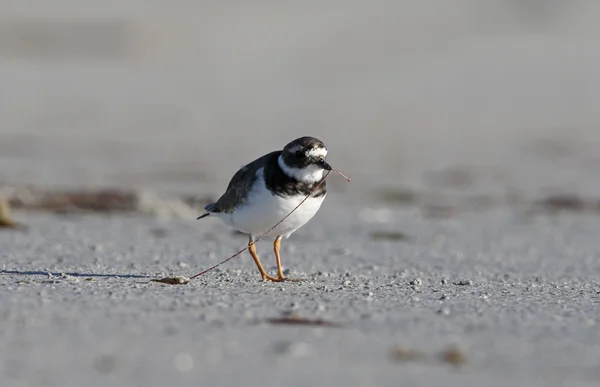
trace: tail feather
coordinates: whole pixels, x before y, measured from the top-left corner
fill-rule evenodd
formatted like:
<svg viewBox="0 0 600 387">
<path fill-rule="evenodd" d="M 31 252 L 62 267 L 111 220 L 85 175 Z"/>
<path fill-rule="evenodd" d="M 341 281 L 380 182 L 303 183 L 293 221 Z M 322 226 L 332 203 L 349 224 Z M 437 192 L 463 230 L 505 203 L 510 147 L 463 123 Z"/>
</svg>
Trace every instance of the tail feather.
<svg viewBox="0 0 600 387">
<path fill-rule="evenodd" d="M 211 203 L 204 207 L 204 210 L 208 212 L 202 215 L 197 218 L 198 220 L 203 218 L 209 216 L 211 211 L 213 210 L 216 204 L 217 203 Z"/>
</svg>

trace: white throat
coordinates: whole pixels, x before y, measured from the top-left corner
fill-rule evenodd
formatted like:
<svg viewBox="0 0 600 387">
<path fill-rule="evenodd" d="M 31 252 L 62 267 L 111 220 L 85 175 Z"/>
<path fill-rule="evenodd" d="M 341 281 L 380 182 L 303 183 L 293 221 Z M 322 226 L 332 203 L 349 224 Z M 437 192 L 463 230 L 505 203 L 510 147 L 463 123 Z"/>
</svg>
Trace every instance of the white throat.
<svg viewBox="0 0 600 387">
<path fill-rule="evenodd" d="M 285 174 L 299 181 L 306 183 L 314 183 L 320 181 L 323 177 L 325 170 L 315 165 L 310 165 L 304 168 L 300 168 L 290 167 L 286 165 L 281 154 L 278 158 L 279 165 Z"/>
</svg>

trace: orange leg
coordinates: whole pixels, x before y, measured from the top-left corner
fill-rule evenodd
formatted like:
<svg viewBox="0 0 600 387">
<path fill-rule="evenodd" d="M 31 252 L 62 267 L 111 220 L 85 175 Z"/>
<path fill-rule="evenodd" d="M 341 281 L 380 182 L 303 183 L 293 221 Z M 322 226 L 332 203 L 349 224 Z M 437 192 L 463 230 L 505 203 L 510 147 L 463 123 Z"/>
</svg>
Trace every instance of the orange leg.
<svg viewBox="0 0 600 387">
<path fill-rule="evenodd" d="M 280 256 L 280 246 L 281 236 L 277 236 L 274 242 L 274 251 L 276 259 L 278 274 L 278 278 L 281 279 L 285 279 L 282 268 Z"/>
<path fill-rule="evenodd" d="M 291 279 L 286 277 L 283 273 L 280 256 L 280 250 L 281 236 L 277 236 L 277 237 L 274 242 L 274 251 L 276 259 L 277 266 L 278 272 L 278 280 L 281 281 L 301 281 L 301 279 Z"/>
<path fill-rule="evenodd" d="M 260 273 L 262 277 L 263 281 L 273 281 L 277 282 L 281 281 L 281 279 L 270 276 L 264 269 L 257 254 L 256 248 L 253 240 L 250 238 L 248 245 L 248 249 Z"/>
</svg>

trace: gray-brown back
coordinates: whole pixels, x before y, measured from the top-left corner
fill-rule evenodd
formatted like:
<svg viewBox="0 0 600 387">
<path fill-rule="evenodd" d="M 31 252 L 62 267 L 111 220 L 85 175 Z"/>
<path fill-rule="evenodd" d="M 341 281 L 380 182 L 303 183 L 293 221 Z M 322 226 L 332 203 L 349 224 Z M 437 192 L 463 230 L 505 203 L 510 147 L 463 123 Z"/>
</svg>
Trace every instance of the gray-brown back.
<svg viewBox="0 0 600 387">
<path fill-rule="evenodd" d="M 238 205 L 244 202 L 257 178 L 256 174 L 259 169 L 272 159 L 277 159 L 282 151 L 274 151 L 259 158 L 246 165 L 236 172 L 229 183 L 225 193 L 214 203 L 208 205 L 204 208 L 207 212 L 226 213 L 232 212 Z"/>
</svg>

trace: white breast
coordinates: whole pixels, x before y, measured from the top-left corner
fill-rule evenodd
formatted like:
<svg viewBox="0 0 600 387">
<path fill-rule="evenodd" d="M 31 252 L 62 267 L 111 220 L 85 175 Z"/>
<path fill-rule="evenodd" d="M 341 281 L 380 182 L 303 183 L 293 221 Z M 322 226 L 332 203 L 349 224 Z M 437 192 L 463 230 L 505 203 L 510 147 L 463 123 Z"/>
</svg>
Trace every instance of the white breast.
<svg viewBox="0 0 600 387">
<path fill-rule="evenodd" d="M 302 195 L 281 197 L 273 194 L 267 189 L 263 176 L 263 168 L 257 170 L 257 179 L 244 204 L 227 214 L 215 214 L 223 219 L 226 224 L 238 230 L 256 237 L 267 231 L 294 209 L 306 196 Z M 309 221 L 318 211 L 325 197 L 325 195 L 317 198 L 309 198 L 283 222 L 267 235 L 271 237 L 280 235 L 286 238 Z"/>
</svg>

